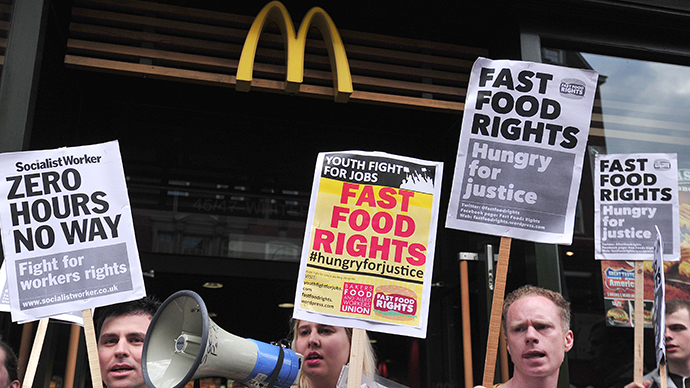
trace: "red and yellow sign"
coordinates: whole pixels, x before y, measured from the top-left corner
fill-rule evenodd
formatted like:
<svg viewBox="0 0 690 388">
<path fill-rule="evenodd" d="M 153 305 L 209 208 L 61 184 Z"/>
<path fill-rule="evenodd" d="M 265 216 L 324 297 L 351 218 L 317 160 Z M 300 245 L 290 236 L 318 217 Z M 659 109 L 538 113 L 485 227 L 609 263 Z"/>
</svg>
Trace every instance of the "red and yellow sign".
<svg viewBox="0 0 690 388">
<path fill-rule="evenodd" d="M 376 323 L 402 325 L 403 329 L 391 331 L 416 336 L 425 336 L 436 227 L 442 164 L 379 153 L 351 152 L 320 154 L 312 195 L 312 202 L 300 269 L 295 315 L 317 313 L 331 320 L 345 319 L 348 326 L 373 330 Z M 384 325 L 378 331 L 389 331 L 396 326 Z M 360 327 L 352 322 L 368 322 Z"/>
</svg>

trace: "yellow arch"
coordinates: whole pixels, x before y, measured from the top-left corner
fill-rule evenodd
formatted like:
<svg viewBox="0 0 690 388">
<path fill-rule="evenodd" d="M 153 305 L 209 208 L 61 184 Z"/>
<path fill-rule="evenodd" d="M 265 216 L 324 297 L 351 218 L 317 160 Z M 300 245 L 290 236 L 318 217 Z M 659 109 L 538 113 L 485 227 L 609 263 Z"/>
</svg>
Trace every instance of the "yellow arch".
<svg viewBox="0 0 690 388">
<path fill-rule="evenodd" d="M 339 102 L 347 102 L 353 90 L 350 69 L 342 39 L 334 23 L 328 14 L 321 7 L 315 7 L 309 10 L 303 19 L 298 33 L 296 34 L 290 15 L 285 6 L 279 1 L 272 1 L 262 8 L 252 24 L 244 44 L 237 70 L 236 83 L 236 91 L 250 91 L 253 74 L 253 68 L 260 35 L 266 25 L 272 22 L 276 24 L 281 31 L 287 56 L 287 65 L 285 91 L 292 93 L 298 92 L 303 79 L 304 69 L 304 59 L 307 33 L 312 26 L 316 27 L 323 37 L 327 48 L 333 77 L 334 93 L 334 101 Z"/>
</svg>

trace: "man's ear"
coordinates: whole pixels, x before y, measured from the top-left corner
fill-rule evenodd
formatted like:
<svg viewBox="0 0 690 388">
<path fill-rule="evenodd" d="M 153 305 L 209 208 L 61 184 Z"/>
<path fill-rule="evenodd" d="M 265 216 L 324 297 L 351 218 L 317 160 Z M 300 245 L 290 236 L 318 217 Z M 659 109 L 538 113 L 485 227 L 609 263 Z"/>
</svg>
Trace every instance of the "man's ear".
<svg viewBox="0 0 690 388">
<path fill-rule="evenodd" d="M 565 352 L 567 352 L 573 347 L 574 343 L 574 336 L 572 330 L 568 330 L 568 331 L 565 335 Z"/>
<path fill-rule="evenodd" d="M 9 386 L 9 388 L 20 388 L 21 386 L 21 382 L 20 384 L 19 380 L 14 380 Z"/>
</svg>

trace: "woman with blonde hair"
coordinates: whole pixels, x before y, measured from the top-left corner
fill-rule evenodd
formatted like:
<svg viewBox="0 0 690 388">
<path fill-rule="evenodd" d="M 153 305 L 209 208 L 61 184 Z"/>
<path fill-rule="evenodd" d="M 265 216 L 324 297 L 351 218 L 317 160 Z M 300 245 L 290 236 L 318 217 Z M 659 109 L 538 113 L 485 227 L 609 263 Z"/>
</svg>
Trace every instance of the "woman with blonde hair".
<svg viewBox="0 0 690 388">
<path fill-rule="evenodd" d="M 298 384 L 298 388 L 335 388 L 343 366 L 349 362 L 352 334 L 352 329 L 300 320 L 293 320 L 292 325 L 293 339 L 291 345 L 292 349 L 304 356 L 303 364 Z M 376 369 L 376 364 L 374 352 L 368 337 L 365 332 L 364 363 L 363 374 L 373 379 Z"/>
</svg>

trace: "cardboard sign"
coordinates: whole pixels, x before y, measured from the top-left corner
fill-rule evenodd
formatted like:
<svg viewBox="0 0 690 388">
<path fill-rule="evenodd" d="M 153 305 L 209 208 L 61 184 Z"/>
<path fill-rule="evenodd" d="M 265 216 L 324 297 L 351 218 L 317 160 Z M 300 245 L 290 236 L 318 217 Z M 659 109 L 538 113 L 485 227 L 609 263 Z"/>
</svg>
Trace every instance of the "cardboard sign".
<svg viewBox="0 0 690 388">
<path fill-rule="evenodd" d="M 11 312 L 10 304 L 9 291 L 6 274 L 5 261 L 0 268 L 0 311 L 7 312 Z M 52 319 L 77 324 L 83 327 L 83 320 L 82 313 L 77 311 L 78 312 L 74 312 L 63 314 L 59 314 L 51 316 Z M 17 318 L 16 322 L 21 324 L 37 320 L 32 316 L 23 314 L 20 312 L 15 311 Z"/>
<path fill-rule="evenodd" d="M 601 260 L 651 260 L 654 252 L 656 238 L 655 227 L 659 228 L 661 235 L 667 239 L 664 243 L 664 260 L 680 260 L 679 206 L 678 193 L 678 171 L 676 154 L 598 154 L 595 158 L 595 180 L 594 184 L 595 206 L 595 258 Z"/>
<path fill-rule="evenodd" d="M 114 141 L 98 145 L 0 154 L 0 170 L 4 178 L 0 182 L 0 195 L 4 200 L 0 209 L 0 225 L 6 265 L 12 321 L 40 318 L 87 309 L 143 297 L 145 292 L 118 142 Z"/>
<path fill-rule="evenodd" d="M 294 318 L 323 323 L 425 338 L 430 294 L 437 220 L 443 164 L 378 152 L 344 151 L 319 154 L 316 167 L 296 295 Z"/>
<path fill-rule="evenodd" d="M 546 243 L 572 243 L 572 238 L 576 203 L 598 74 L 592 71 L 526 62 L 479 58 L 474 64 L 469 82 L 452 190 L 445 227 Z"/>
</svg>

